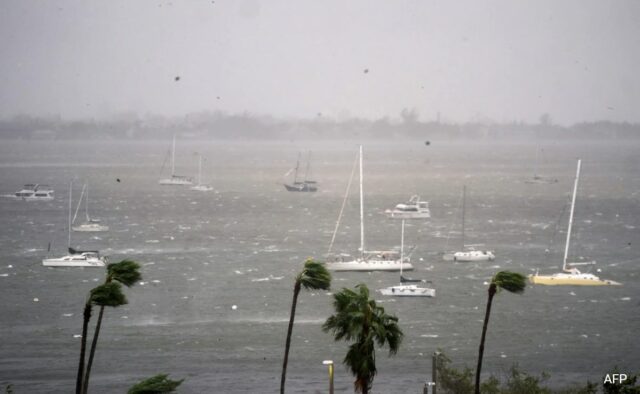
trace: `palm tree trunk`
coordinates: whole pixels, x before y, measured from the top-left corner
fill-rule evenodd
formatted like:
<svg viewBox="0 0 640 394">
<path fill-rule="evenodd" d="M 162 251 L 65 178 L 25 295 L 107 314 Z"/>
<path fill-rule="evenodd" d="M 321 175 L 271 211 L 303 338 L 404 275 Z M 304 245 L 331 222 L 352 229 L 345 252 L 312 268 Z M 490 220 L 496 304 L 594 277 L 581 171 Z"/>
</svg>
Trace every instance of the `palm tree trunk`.
<svg viewBox="0 0 640 394">
<path fill-rule="evenodd" d="M 105 307 L 101 306 L 95 329 L 91 347 L 86 369 L 84 379 L 82 390 L 82 394 L 88 394 L 88 387 L 91 370 L 94 357 L 97 345 L 98 337 L 100 332 L 101 324 Z"/>
<path fill-rule="evenodd" d="M 482 335 L 480 344 L 479 349 L 479 353 L 476 373 L 475 380 L 475 394 L 480 394 L 480 379 L 483 357 L 484 350 L 484 346 L 490 315 L 492 303 L 493 298 L 496 293 L 496 286 L 493 282 L 488 289 L 488 299 L 483 327 Z"/>
<path fill-rule="evenodd" d="M 288 328 L 286 340 L 285 351 L 283 365 L 281 380 L 280 391 L 281 394 L 285 394 L 285 383 L 287 366 L 288 362 L 288 358 L 293 327 L 295 315 L 297 300 L 300 291 L 301 285 L 299 281 L 296 281 L 293 293 L 293 297 Z"/>
<path fill-rule="evenodd" d="M 90 302 L 86 302 L 83 313 L 83 324 L 81 341 L 81 345 L 80 356 L 77 375 L 76 386 L 76 394 L 81 394 L 82 385 L 85 359 L 86 347 L 86 340 L 88 328 L 88 324 L 91 316 L 91 311 L 92 307 Z"/>
</svg>

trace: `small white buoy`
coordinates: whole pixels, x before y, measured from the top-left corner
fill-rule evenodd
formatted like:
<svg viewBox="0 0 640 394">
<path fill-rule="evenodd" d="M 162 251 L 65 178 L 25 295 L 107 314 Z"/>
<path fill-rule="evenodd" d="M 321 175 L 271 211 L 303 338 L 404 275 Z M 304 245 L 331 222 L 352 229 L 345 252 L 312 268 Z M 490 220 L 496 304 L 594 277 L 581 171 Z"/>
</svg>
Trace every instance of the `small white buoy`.
<svg viewBox="0 0 640 394">
<path fill-rule="evenodd" d="M 33 301 L 35 302 L 39 302 L 39 299 L 38 298 L 34 298 Z"/>
<path fill-rule="evenodd" d="M 232 310 L 236 310 L 237 309 L 237 305 L 232 305 L 231 309 L 232 307 Z"/>
</svg>

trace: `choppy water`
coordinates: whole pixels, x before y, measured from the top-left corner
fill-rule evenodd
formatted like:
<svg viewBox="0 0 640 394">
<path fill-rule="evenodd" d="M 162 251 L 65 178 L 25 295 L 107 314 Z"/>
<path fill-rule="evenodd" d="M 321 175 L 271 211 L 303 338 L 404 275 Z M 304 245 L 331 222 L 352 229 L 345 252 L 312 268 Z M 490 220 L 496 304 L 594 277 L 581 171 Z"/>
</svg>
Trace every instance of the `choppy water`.
<svg viewBox="0 0 640 394">
<path fill-rule="evenodd" d="M 178 141 L 177 172 L 196 175 L 196 150 L 206 156 L 204 180 L 215 187 L 215 192 L 204 193 L 156 184 L 169 142 L 3 142 L 0 146 L 0 194 L 10 194 L 26 183 L 48 183 L 57 191 L 54 202 L 24 202 L 0 198 L 0 281 L 1 313 L 0 382 L 13 382 L 16 392 L 35 393 L 71 392 L 75 381 L 82 307 L 87 292 L 103 279 L 103 270 L 41 267 L 49 241 L 54 255 L 64 253 L 67 240 L 68 181 L 74 179 L 76 199 L 84 181 L 90 179 L 92 214 L 112 227 L 109 233 L 73 234 L 72 245 L 98 248 L 113 261 L 131 257 L 143 265 L 143 282 L 128 290 L 129 306 L 107 311 L 91 384 L 96 393 L 120 393 L 143 377 L 162 372 L 185 379 L 181 393 L 277 393 L 294 275 L 308 256 L 321 256 L 327 250 L 356 152 L 356 143 L 231 143 Z M 545 143 L 538 172 L 560 179 L 555 185 L 533 185 L 522 182 L 533 173 L 536 144 L 407 143 L 365 143 L 365 198 L 367 246 L 383 249 L 399 245 L 400 222 L 387 219 L 381 212 L 417 192 L 430 201 L 432 220 L 409 222 L 405 243 L 418 246 L 411 259 L 416 269 L 411 276 L 429 279 L 437 290 L 436 299 L 391 299 L 376 295 L 387 311 L 397 315 L 406 337 L 396 358 L 379 352 L 375 393 L 417 393 L 431 370 L 431 354 L 439 347 L 458 365 L 475 363 L 486 299 L 486 281 L 499 270 L 556 272 L 561 264 L 566 216 L 558 217 L 565 211 L 578 156 L 584 160 L 579 191 L 572 256 L 598 260 L 599 276 L 625 283 L 621 288 L 528 287 L 525 295 L 500 294 L 495 300 L 485 354 L 484 371 L 502 374 L 515 362 L 528 372 L 550 371 L 555 385 L 599 379 L 616 365 L 623 369 L 640 370 L 640 346 L 636 337 L 640 326 L 640 235 L 640 145 L 625 143 Z M 307 393 L 326 392 L 326 359 L 342 360 L 348 346 L 321 332 L 320 325 L 332 312 L 330 293 L 309 291 L 300 296 L 288 372 L 287 391 Z M 462 185 L 467 184 L 467 242 L 482 243 L 497 253 L 496 261 L 485 263 L 455 263 L 442 261 L 441 252 L 459 242 L 458 207 Z M 313 175 L 320 183 L 320 192 L 312 194 L 287 193 L 281 185 L 299 150 L 313 149 Z M 357 200 L 354 188 L 334 250 L 354 253 L 359 243 Z M 364 282 L 373 290 L 397 283 L 397 273 L 334 273 L 334 290 Z M 336 366 L 336 391 L 351 391 L 352 378 L 341 365 Z"/>
</svg>

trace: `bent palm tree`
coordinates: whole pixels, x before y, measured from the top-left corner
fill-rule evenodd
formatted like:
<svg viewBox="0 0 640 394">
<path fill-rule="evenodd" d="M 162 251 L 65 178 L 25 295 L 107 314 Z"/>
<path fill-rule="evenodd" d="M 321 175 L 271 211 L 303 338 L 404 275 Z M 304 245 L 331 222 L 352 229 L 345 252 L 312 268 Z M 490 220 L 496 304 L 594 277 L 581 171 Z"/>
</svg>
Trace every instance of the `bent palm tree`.
<svg viewBox="0 0 640 394">
<path fill-rule="evenodd" d="M 113 283 L 114 280 L 130 288 L 141 279 L 141 275 L 139 271 L 140 265 L 134 261 L 128 260 L 124 260 L 118 263 L 109 264 L 107 267 L 107 276 L 105 280 L 105 285 L 110 284 L 117 284 L 120 289 L 120 284 Z M 93 361 L 95 354 L 99 334 L 105 306 L 116 307 L 123 304 L 112 305 L 108 303 L 113 300 L 105 298 L 98 302 L 94 299 L 92 303 L 100 306 L 100 310 L 93 338 L 89 356 L 82 386 L 81 394 L 87 394 L 90 375 Z M 125 298 L 124 304 L 127 303 Z"/>
<path fill-rule="evenodd" d="M 331 276 L 327 269 L 322 264 L 309 258 L 305 263 L 302 271 L 296 276 L 295 280 L 290 317 L 287 334 L 280 389 L 281 394 L 285 393 L 285 385 L 286 373 L 292 333 L 298 296 L 302 287 L 308 290 L 317 290 L 319 289 L 326 290 L 330 288 Z"/>
<path fill-rule="evenodd" d="M 475 379 L 475 394 L 480 394 L 480 378 L 484 349 L 484 345 L 486 336 L 493 298 L 497 292 L 503 289 L 512 293 L 516 293 L 520 294 L 524 292 L 526 287 L 526 277 L 521 274 L 508 271 L 500 271 L 493 277 L 488 290 L 488 299 L 479 350 L 479 354 Z"/>
<path fill-rule="evenodd" d="M 331 332 L 336 340 L 355 341 L 350 347 L 343 361 L 350 369 L 352 373 L 356 378 L 354 385 L 355 392 L 368 394 L 377 371 L 375 363 L 375 344 L 382 346 L 388 343 L 390 356 L 396 354 L 404 335 L 398 325 L 398 317 L 386 314 L 384 308 L 376 305 L 375 300 L 369 300 L 369 290 L 365 284 L 356 285 L 357 292 L 346 288 L 334 295 L 334 306 L 336 313 L 327 319 L 322 328 L 324 332 Z"/>
</svg>

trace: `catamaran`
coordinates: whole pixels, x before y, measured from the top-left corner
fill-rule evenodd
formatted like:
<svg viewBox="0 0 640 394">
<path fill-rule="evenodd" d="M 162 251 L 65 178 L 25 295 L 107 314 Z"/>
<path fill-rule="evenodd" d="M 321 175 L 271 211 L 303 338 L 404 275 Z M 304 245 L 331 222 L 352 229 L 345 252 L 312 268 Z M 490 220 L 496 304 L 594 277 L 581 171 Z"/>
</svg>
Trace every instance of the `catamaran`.
<svg viewBox="0 0 640 394">
<path fill-rule="evenodd" d="M 171 154 L 171 177 L 169 178 L 161 179 L 157 182 L 161 185 L 182 186 L 188 186 L 193 184 L 193 180 L 191 177 L 182 175 L 175 175 L 175 151 L 176 137 L 174 134 L 173 139 Z"/>
<path fill-rule="evenodd" d="M 422 287 L 412 284 L 405 284 L 409 282 L 422 282 L 422 280 L 416 280 L 403 277 L 403 266 L 402 262 L 404 261 L 404 229 L 405 221 L 402 219 L 401 243 L 400 262 L 401 260 L 400 271 L 400 284 L 395 286 L 391 286 L 380 290 L 382 295 L 404 297 L 435 297 L 435 289 Z"/>
<path fill-rule="evenodd" d="M 539 174 L 538 175 L 539 153 L 542 150 L 537 148 L 536 153 L 536 159 L 535 157 L 533 176 L 525 181 L 525 183 L 532 184 L 550 184 L 557 183 L 559 179 L 543 176 Z"/>
<path fill-rule="evenodd" d="M 491 261 L 495 259 L 495 255 L 492 251 L 471 249 L 472 245 L 465 245 L 465 219 L 466 197 L 466 185 L 463 186 L 462 201 L 462 230 L 461 251 L 458 251 L 447 254 L 443 257 L 452 256 L 453 261 L 465 262 L 484 261 Z"/>
<path fill-rule="evenodd" d="M 88 184 L 84 184 L 79 201 L 72 221 L 72 230 L 78 232 L 104 232 L 109 231 L 109 227 L 105 225 L 101 224 L 101 219 L 91 218 L 89 214 L 89 189 Z M 81 204 L 83 199 L 83 196 L 85 196 L 85 211 L 86 221 L 76 226 L 73 226 L 75 222 Z"/>
<path fill-rule="evenodd" d="M 412 270 L 413 268 L 407 257 L 403 263 L 398 252 L 393 250 L 389 251 L 366 251 L 365 247 L 364 228 L 364 212 L 363 189 L 363 160 L 362 147 L 361 145 L 359 150 L 360 200 L 360 243 L 359 256 L 354 259 L 342 254 L 332 261 L 326 262 L 326 266 L 329 270 L 338 271 L 400 271 L 403 265 L 405 270 Z M 350 179 L 345 198 L 338 220 L 329 249 L 330 252 L 338 229 L 340 220 L 346 201 L 351 183 Z"/>
<path fill-rule="evenodd" d="M 315 192 L 318 190 L 316 181 L 310 180 L 308 178 L 310 175 L 310 160 L 308 156 L 304 179 L 301 181 L 298 180 L 298 176 L 300 161 L 300 154 L 299 152 L 295 168 L 293 169 L 294 175 L 293 183 L 289 184 L 284 184 L 287 191 L 294 192 Z M 285 175 L 286 177 L 290 172 Z"/>
<path fill-rule="evenodd" d="M 530 282 L 534 284 L 549 285 L 566 285 L 589 286 L 616 285 L 621 285 L 621 283 L 610 280 L 601 279 L 595 275 L 590 273 L 582 273 L 574 266 L 585 265 L 592 265 L 596 262 L 590 262 L 568 263 L 568 257 L 575 204 L 581 166 L 581 160 L 578 160 L 576 177 L 574 183 L 569 220 L 563 262 L 562 272 L 550 275 L 541 275 L 537 272 L 529 277 Z"/>
<path fill-rule="evenodd" d="M 71 248 L 71 233 L 72 221 L 71 217 L 72 203 L 72 183 L 70 184 L 69 197 L 68 244 L 68 255 L 57 258 L 47 258 L 42 260 L 43 266 L 56 267 L 104 267 L 106 264 L 106 257 L 101 257 L 98 251 L 84 251 Z"/>
<path fill-rule="evenodd" d="M 415 195 L 410 198 L 408 202 L 397 204 L 393 210 L 388 209 L 384 212 L 389 218 L 400 219 L 426 219 L 431 217 L 429 207 L 429 203 L 420 199 L 420 196 Z"/>
</svg>

